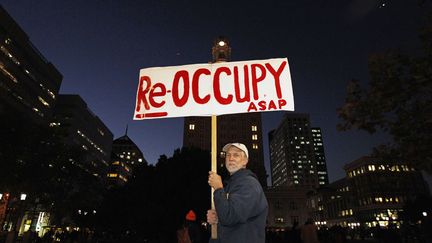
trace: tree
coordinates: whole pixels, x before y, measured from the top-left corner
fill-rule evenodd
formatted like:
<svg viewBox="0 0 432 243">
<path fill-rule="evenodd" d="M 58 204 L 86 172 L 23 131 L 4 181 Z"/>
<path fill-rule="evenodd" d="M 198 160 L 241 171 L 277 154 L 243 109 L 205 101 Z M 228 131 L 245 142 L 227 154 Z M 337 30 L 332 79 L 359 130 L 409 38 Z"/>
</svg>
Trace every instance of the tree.
<svg viewBox="0 0 432 243">
<path fill-rule="evenodd" d="M 206 151 L 185 148 L 175 151 L 173 157 L 162 155 L 155 166 L 145 165 L 139 168 L 133 179 L 122 188 L 114 189 L 108 193 L 98 213 L 98 220 L 99 230 L 111 232 L 117 235 L 123 235 L 127 232 L 137 232 L 135 238 L 157 238 L 161 242 L 175 242 L 175 233 L 182 223 L 187 212 L 192 208 L 197 214 L 197 220 L 205 220 L 206 211 L 210 206 L 210 188 L 207 183 L 208 173 L 210 169 L 210 154 Z"/>
<path fill-rule="evenodd" d="M 368 89 L 363 89 L 358 80 L 353 80 L 348 84 L 347 95 L 344 105 L 338 109 L 338 115 L 344 121 L 337 126 L 339 130 L 359 129 L 374 133 L 379 130 L 388 134 L 393 138 L 391 143 L 379 146 L 374 149 L 374 155 L 394 161 L 403 161 L 411 164 L 418 169 L 424 170 L 431 174 L 432 170 L 432 69 L 432 20 L 422 31 L 420 35 L 423 46 L 420 54 L 407 54 L 394 50 L 383 53 L 370 55 L 368 62 L 370 78 Z"/>
</svg>

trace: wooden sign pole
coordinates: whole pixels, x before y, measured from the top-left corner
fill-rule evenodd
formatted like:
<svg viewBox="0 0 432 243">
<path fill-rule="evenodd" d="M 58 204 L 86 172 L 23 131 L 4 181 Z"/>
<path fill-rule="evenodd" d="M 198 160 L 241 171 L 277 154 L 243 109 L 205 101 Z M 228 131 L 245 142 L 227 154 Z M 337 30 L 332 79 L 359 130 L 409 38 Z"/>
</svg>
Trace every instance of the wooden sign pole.
<svg viewBox="0 0 432 243">
<path fill-rule="evenodd" d="M 217 173 L 217 117 L 216 115 L 212 115 L 211 120 L 211 171 Z M 217 225 L 211 225 L 211 238 L 213 239 L 217 239 Z M 214 202 L 214 197 L 213 192 L 214 194 L 214 190 L 215 189 L 211 188 L 211 207 L 214 211 L 215 207 Z"/>
</svg>

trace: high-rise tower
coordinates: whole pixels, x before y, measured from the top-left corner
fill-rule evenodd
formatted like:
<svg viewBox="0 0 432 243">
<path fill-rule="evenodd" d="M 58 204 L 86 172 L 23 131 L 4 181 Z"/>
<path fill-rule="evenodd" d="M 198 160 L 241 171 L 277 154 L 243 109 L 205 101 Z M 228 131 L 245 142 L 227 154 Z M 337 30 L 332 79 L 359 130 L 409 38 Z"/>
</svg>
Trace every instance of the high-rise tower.
<svg viewBox="0 0 432 243">
<path fill-rule="evenodd" d="M 328 181 L 321 130 L 318 128 L 311 128 L 309 114 L 287 113 L 278 128 L 269 133 L 269 141 L 272 183 L 273 187 L 285 186 L 292 187 L 300 186 L 314 188 L 327 184 Z"/>
</svg>

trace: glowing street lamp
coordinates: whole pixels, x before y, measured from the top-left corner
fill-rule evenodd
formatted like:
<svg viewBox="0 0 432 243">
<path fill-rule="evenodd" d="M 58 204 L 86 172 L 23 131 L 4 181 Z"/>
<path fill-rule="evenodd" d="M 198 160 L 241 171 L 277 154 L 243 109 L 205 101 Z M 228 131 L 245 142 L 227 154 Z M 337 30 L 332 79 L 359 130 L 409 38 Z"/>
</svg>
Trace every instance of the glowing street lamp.
<svg viewBox="0 0 432 243">
<path fill-rule="evenodd" d="M 427 215 L 427 212 L 422 212 L 422 215 L 425 217 L 427 217 L 428 213 Z"/>
</svg>

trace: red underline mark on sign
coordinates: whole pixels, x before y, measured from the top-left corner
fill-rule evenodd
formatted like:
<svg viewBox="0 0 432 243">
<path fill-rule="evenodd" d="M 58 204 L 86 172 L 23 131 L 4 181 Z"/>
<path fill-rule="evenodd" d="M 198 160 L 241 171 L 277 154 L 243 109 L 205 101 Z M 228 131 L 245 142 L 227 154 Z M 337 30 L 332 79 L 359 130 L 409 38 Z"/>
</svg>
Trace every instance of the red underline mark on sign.
<svg viewBox="0 0 432 243">
<path fill-rule="evenodd" d="M 156 113 L 152 113 L 138 114 L 134 117 L 136 118 L 140 118 L 151 117 L 151 118 L 158 117 L 164 117 L 168 115 L 168 113 L 166 112 L 154 112 Z"/>
</svg>

